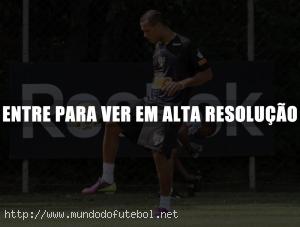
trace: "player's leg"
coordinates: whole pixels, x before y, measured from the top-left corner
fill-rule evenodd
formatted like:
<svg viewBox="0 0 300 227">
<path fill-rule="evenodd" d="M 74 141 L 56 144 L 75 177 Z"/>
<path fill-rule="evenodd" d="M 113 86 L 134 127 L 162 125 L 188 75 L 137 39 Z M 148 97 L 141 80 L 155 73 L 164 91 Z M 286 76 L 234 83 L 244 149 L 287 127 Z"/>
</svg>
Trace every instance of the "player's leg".
<svg viewBox="0 0 300 227">
<path fill-rule="evenodd" d="M 191 175 L 184 166 L 183 164 L 177 155 L 176 153 L 174 156 L 174 165 L 176 170 L 181 174 L 184 179 L 185 180 L 187 181 L 191 181 L 195 180 L 196 175 L 195 177 L 192 173 Z"/>
<path fill-rule="evenodd" d="M 103 143 L 102 147 L 103 147 L 102 155 L 103 157 L 103 161 L 104 163 L 113 164 L 115 161 L 120 139 L 119 136 L 122 131 L 121 127 L 116 123 L 106 123 L 105 128 Z"/>
<path fill-rule="evenodd" d="M 183 150 L 188 152 L 193 158 L 197 158 L 199 157 L 201 152 L 202 152 L 202 146 L 191 142 L 189 137 L 196 134 L 200 126 L 199 123 L 196 123 L 192 124 L 188 124 L 190 125 L 184 124 L 182 125 L 178 132 L 178 137 L 179 141 L 182 146 Z"/>
<path fill-rule="evenodd" d="M 188 128 L 187 124 L 182 124 L 182 125 L 179 130 L 178 133 L 178 138 L 184 149 L 188 148 L 186 147 L 189 146 L 189 141 L 190 143 L 188 132 Z"/>
<path fill-rule="evenodd" d="M 217 127 L 217 124 L 213 122 L 203 122 L 201 126 L 197 131 L 195 135 L 200 138 L 207 138 L 213 136 L 213 135 L 216 131 Z"/>
<path fill-rule="evenodd" d="M 114 165 L 119 145 L 119 141 L 120 139 L 119 134 L 123 131 L 117 123 L 107 123 L 105 127 L 105 132 L 104 136 L 102 153 L 103 159 L 103 164 L 102 181 L 106 182 L 106 183 L 110 184 L 114 183 Z"/>
<path fill-rule="evenodd" d="M 116 123 L 106 123 L 104 136 L 103 143 L 102 156 L 103 154 L 103 168 L 102 177 L 99 178 L 95 184 L 82 190 L 82 194 L 93 194 L 97 192 L 97 191 L 110 193 L 114 193 L 116 190 L 116 185 L 114 182 L 114 164 L 119 144 L 119 139 L 120 141 L 119 135 L 122 131 L 121 127 Z"/>
<path fill-rule="evenodd" d="M 160 203 L 159 208 L 167 210 L 170 210 L 171 201 L 171 197 L 170 195 L 173 182 L 173 165 L 174 167 L 173 159 L 173 155 L 172 153 L 170 158 L 167 158 L 165 154 L 162 152 L 153 151 L 153 157 L 155 162 L 160 188 Z M 174 153 L 174 151 L 171 152 Z"/>
<path fill-rule="evenodd" d="M 188 124 L 183 124 L 180 129 L 178 133 L 179 140 L 184 150 L 188 152 L 193 158 L 197 158 L 199 157 L 201 152 L 202 152 L 202 146 L 198 144 L 190 142 L 190 136 L 194 136 L 194 135 L 200 127 L 199 123 L 190 124 L 192 123 Z M 178 153 L 175 153 L 174 162 L 174 166 L 177 171 L 182 175 L 187 184 L 188 192 L 190 196 L 194 195 L 194 192 L 201 179 L 201 175 L 200 175 L 197 170 L 197 174 L 192 174 L 187 170 L 177 154 Z"/>
</svg>

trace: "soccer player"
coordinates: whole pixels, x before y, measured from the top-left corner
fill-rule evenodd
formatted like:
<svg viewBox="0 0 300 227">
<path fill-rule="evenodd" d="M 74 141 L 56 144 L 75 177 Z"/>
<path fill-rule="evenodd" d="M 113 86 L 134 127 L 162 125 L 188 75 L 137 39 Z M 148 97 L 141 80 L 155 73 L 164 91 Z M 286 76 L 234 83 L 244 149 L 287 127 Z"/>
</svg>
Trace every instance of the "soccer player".
<svg viewBox="0 0 300 227">
<path fill-rule="evenodd" d="M 145 105 L 158 105 L 160 115 L 163 107 L 167 105 L 180 105 L 186 97 L 187 88 L 201 85 L 212 79 L 212 73 L 207 61 L 198 49 L 193 48 L 190 40 L 172 31 L 159 11 L 153 10 L 148 10 L 140 19 L 140 26 L 145 38 L 155 45 L 153 57 L 153 67 L 154 73 L 151 91 L 143 101 Z M 118 147 L 120 133 L 148 149 L 152 150 L 154 160 L 156 167 L 160 188 L 160 203 L 155 213 L 168 212 L 171 208 L 170 204 L 171 200 L 170 194 L 173 180 L 173 154 L 177 146 L 178 131 L 181 125 L 177 123 L 165 123 L 160 122 L 154 123 L 139 123 L 135 122 L 127 123 L 112 123 L 106 124 L 103 145 L 103 171 L 102 175 L 96 183 L 90 187 L 83 189 L 82 194 L 91 194 L 100 191 L 107 191 L 112 192 L 116 190 L 116 185 L 114 181 L 114 164 Z"/>
</svg>

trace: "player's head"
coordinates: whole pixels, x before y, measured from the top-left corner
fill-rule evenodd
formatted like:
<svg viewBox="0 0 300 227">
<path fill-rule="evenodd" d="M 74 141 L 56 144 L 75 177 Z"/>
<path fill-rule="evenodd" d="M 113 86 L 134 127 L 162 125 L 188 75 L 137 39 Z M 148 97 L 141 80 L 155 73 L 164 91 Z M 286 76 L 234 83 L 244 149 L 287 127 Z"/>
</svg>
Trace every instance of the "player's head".
<svg viewBox="0 0 300 227">
<path fill-rule="evenodd" d="M 160 12 L 156 10 L 150 10 L 146 12 L 141 16 L 140 21 L 141 30 L 143 31 L 144 35 L 144 36 L 149 42 L 154 43 L 155 43 L 161 40 L 162 38 L 163 33 L 167 27 L 166 24 L 166 22 L 161 13 L 162 12 Z"/>
</svg>

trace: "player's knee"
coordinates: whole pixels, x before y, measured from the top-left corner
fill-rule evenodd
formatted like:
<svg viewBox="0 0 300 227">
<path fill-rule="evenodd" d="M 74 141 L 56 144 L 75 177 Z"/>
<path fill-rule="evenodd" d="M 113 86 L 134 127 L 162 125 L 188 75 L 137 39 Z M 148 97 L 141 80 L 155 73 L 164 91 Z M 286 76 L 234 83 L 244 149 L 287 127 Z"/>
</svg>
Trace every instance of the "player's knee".
<svg viewBox="0 0 300 227">
<path fill-rule="evenodd" d="M 178 137 L 180 138 L 185 136 L 188 132 L 188 127 L 186 125 L 182 125 L 178 131 Z"/>
<path fill-rule="evenodd" d="M 108 133 L 119 135 L 119 133 L 123 132 L 122 131 L 120 126 L 115 122 L 107 122 L 105 126 L 105 128 L 106 132 L 110 132 Z"/>
<path fill-rule="evenodd" d="M 162 150 L 158 151 L 153 151 L 152 153 L 153 157 L 156 162 L 166 161 L 169 162 L 167 161 L 172 161 L 174 158 L 176 153 L 176 149 L 174 149 L 176 148 L 172 149 L 170 154 L 168 156 L 167 153 Z"/>
<path fill-rule="evenodd" d="M 155 161 L 156 165 L 158 165 L 166 159 L 165 153 L 164 155 L 161 151 L 153 151 L 152 153 L 154 161 Z"/>
</svg>

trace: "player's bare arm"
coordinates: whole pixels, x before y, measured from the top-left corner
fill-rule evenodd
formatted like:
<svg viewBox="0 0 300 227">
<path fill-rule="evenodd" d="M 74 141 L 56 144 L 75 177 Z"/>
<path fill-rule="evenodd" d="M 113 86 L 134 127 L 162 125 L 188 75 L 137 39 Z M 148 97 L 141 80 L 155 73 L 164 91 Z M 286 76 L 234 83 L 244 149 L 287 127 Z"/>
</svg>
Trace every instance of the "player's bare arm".
<svg viewBox="0 0 300 227">
<path fill-rule="evenodd" d="M 204 71 L 199 72 L 197 73 L 192 77 L 184 79 L 185 80 L 175 82 L 173 81 L 170 82 L 165 84 L 162 88 L 162 90 L 167 92 L 167 95 L 171 96 L 175 94 L 175 93 L 188 87 L 192 87 L 199 86 L 206 83 L 207 82 L 213 78 L 213 74 L 211 69 L 209 68 Z"/>
</svg>

